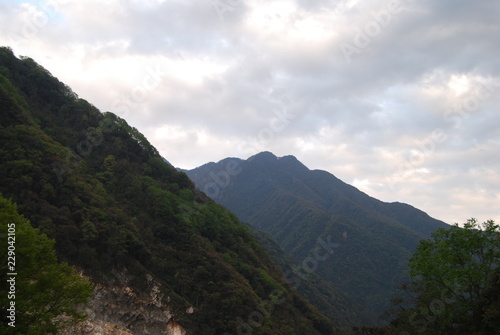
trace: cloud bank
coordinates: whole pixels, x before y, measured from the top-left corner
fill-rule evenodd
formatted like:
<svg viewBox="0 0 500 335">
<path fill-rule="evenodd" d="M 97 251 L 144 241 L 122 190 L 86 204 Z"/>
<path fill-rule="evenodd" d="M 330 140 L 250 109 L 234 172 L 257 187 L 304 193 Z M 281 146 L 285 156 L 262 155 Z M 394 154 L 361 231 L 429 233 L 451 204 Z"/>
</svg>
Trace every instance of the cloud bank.
<svg viewBox="0 0 500 335">
<path fill-rule="evenodd" d="M 177 167 L 190 168 L 230 156 L 246 158 L 262 150 L 273 151 L 277 156 L 293 154 L 310 168 L 326 170 L 380 200 L 407 202 L 448 223 L 462 222 L 471 217 L 500 220 L 500 116 L 500 46 L 498 42 L 500 3 L 493 1 L 426 1 L 398 0 L 361 2 L 356 0 L 307 1 L 303 0 L 211 0 L 187 2 L 178 0 L 120 1 L 4 1 L 0 2 L 0 44 L 11 46 L 16 54 L 32 57 L 75 91 L 103 111 L 112 111 L 143 132 L 165 157 Z"/>
</svg>

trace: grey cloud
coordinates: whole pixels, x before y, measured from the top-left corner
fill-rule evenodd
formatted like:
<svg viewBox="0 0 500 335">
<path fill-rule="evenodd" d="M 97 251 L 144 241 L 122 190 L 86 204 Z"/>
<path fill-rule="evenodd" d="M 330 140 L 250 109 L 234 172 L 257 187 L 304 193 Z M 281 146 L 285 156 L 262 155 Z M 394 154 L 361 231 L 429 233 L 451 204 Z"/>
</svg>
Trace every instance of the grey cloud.
<svg viewBox="0 0 500 335">
<path fill-rule="evenodd" d="M 500 194 L 498 183 L 490 182 L 493 176 L 499 180 L 498 141 L 498 85 L 489 97 L 481 100 L 477 110 L 450 118 L 449 111 L 474 92 L 474 84 L 458 96 L 448 85 L 453 76 L 497 80 L 500 76 L 499 47 L 498 43 L 500 3 L 493 1 L 413 1 L 401 0 L 401 11 L 348 62 L 339 46 L 342 42 L 354 45 L 355 34 L 376 18 L 372 14 L 387 9 L 387 1 L 308 1 L 296 0 L 297 12 L 289 14 L 265 12 L 271 2 L 232 2 L 234 6 L 220 15 L 210 1 L 166 1 L 160 4 L 146 6 L 137 2 L 110 3 L 89 1 L 86 6 L 72 2 L 60 7 L 61 20 L 51 20 L 39 34 L 19 45 L 17 53 L 28 54 L 36 60 L 39 53 L 66 64 L 81 56 L 81 70 L 73 69 L 81 78 L 75 78 L 59 68 L 49 69 L 84 97 L 104 110 L 117 111 L 115 102 L 141 85 L 148 66 L 185 65 L 194 61 L 205 65 L 202 70 L 217 65 L 220 69 L 193 83 L 171 69 L 161 74 L 161 82 L 123 116 L 149 137 L 168 138 L 173 142 L 152 140 L 169 161 L 181 167 L 193 167 L 208 161 L 261 149 L 274 151 L 278 155 L 293 154 L 310 166 L 329 170 L 348 182 L 368 180 L 366 191 L 385 200 L 409 202 L 445 220 L 452 217 L 445 208 L 454 208 L 454 213 L 474 215 L 475 210 L 461 196 L 445 197 L 452 190 L 465 190 L 474 180 L 474 190 L 486 189 L 486 194 L 476 193 L 473 203 L 481 213 L 500 219 L 500 213 L 488 208 L 491 198 Z M 108 79 L 105 83 L 89 76 L 93 67 L 111 60 L 121 60 L 130 58 L 122 78 Z M 413 175 L 404 170 L 409 156 L 431 140 L 435 130 L 441 130 L 447 139 L 435 145 L 414 168 L 428 169 Z M 246 143 L 257 140 L 270 126 L 270 122 L 283 108 L 294 116 L 285 127 L 255 148 L 240 148 Z M 11 27 L 20 27 L 18 6 L 0 1 L 1 19 Z M 311 40 L 293 35 L 309 19 L 325 29 L 311 30 L 317 35 Z M 180 133 L 178 137 L 162 137 L 155 133 L 161 125 Z M 251 17 L 269 23 L 265 30 L 249 23 Z M 0 32 L 1 43 L 6 43 L 8 32 L 3 28 Z M 255 17 L 254 3 L 260 8 L 262 17 Z M 391 191 L 387 183 L 396 182 L 395 191 Z M 136 73 L 136 83 L 127 76 L 131 73 Z M 117 71 L 111 62 L 109 72 Z M 480 175 L 478 168 L 489 172 Z"/>
</svg>

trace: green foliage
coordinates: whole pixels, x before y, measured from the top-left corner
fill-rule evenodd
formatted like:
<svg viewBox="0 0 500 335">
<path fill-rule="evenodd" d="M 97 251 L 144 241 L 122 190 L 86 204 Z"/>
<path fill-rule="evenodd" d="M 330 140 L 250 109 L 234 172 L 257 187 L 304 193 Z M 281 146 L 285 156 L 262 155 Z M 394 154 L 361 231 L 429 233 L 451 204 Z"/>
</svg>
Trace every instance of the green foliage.
<svg viewBox="0 0 500 335">
<path fill-rule="evenodd" d="M 103 165 L 104 171 L 108 172 L 112 172 L 113 171 L 116 164 L 116 160 L 114 156 L 112 155 L 108 155 L 105 159 Z"/>
<path fill-rule="evenodd" d="M 16 276 L 7 277 L 15 279 L 14 299 L 8 299 L 11 291 L 10 284 L 6 287 L 7 278 L 3 278 L 0 293 L 1 317 L 0 330 L 1 334 L 55 334 L 59 329 L 84 319 L 86 315 L 78 311 L 76 305 L 87 302 L 92 297 L 93 285 L 77 273 L 74 268 L 65 263 L 58 263 L 54 249 L 54 241 L 49 239 L 31 226 L 30 222 L 22 216 L 18 214 L 16 206 L 0 194 L 0 232 L 6 235 L 9 227 L 15 227 L 15 234 L 13 239 L 1 238 L 1 246 L 2 253 L 7 251 L 8 241 L 13 242 L 14 250 Z M 7 309 L 10 305 L 11 301 L 15 301 L 15 328 L 9 326 L 7 322 Z M 9 271 L 7 260 L 12 261 L 12 258 L 2 257 L 0 271 L 4 277 Z"/>
<path fill-rule="evenodd" d="M 481 297 L 478 306 L 478 310 L 482 311 L 482 316 L 480 326 L 481 332 L 484 334 L 498 334 L 500 331 L 500 267 L 496 268 L 491 284 L 484 292 Z"/>
<path fill-rule="evenodd" d="M 400 309 L 392 323 L 397 329 L 410 330 L 423 334 L 492 334 L 485 330 L 485 325 L 492 321 L 491 315 L 498 315 L 498 306 L 490 296 L 499 295 L 498 274 L 500 262 L 500 227 L 490 220 L 479 225 L 475 219 L 469 219 L 462 228 L 457 225 L 453 226 L 448 229 L 440 229 L 432 234 L 432 239 L 421 242 L 410 261 L 410 273 L 413 279 L 407 289 L 413 297 L 409 304 L 399 300 Z M 489 329 L 496 328 L 489 325 Z M 497 329 L 499 325 L 497 320 Z"/>
</svg>

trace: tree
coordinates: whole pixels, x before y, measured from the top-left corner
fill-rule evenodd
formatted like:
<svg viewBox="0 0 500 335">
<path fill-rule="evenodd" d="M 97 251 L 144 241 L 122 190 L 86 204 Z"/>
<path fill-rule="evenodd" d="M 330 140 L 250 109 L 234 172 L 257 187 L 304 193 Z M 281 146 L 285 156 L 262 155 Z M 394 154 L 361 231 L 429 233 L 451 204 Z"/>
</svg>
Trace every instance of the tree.
<svg viewBox="0 0 500 335">
<path fill-rule="evenodd" d="M 485 297 L 490 295 L 494 283 L 498 280 L 496 276 L 500 262 L 499 247 L 500 235 L 499 226 L 491 220 L 478 225 L 477 219 L 469 219 L 462 228 L 457 224 L 447 229 L 439 229 L 432 234 L 432 239 L 421 241 L 409 264 L 409 272 L 413 280 L 407 287 L 413 296 L 413 307 L 402 307 L 393 323 L 397 327 L 407 330 L 411 333 L 428 334 L 482 334 L 482 321 L 485 317 L 485 311 L 491 311 L 492 305 L 488 305 L 489 309 L 485 308 Z"/>
<path fill-rule="evenodd" d="M 500 334 L 500 267 L 497 267 L 496 272 L 494 276 L 492 284 L 489 289 L 485 291 L 481 298 L 480 305 L 482 313 L 481 324 L 482 330 L 484 334 Z"/>
<path fill-rule="evenodd" d="M 30 222 L 17 212 L 17 206 L 0 194 L 0 233 L 7 237 L 0 240 L 2 254 L 7 254 L 2 259 L 0 265 L 0 271 L 3 277 L 10 273 L 16 273 L 2 279 L 0 289 L 0 301 L 1 311 L 0 334 L 56 334 L 58 330 L 70 324 L 83 320 L 86 316 L 75 307 L 79 304 L 88 302 L 92 295 L 93 285 L 76 272 L 74 268 L 65 263 L 59 263 L 54 250 L 54 241 L 31 226 Z"/>
</svg>

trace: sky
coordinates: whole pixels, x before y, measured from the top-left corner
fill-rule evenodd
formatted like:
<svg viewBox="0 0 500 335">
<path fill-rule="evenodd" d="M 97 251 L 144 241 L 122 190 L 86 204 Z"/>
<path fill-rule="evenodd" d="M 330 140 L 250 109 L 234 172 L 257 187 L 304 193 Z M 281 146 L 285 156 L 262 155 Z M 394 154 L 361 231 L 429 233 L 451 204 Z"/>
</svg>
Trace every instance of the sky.
<svg viewBox="0 0 500 335">
<path fill-rule="evenodd" d="M 262 151 L 272 151 L 276 156 L 293 155 L 311 169 L 325 170 L 374 197 L 387 202 L 406 202 L 447 223 L 462 223 L 473 216 L 481 222 L 492 218 L 500 223 L 500 19 L 500 0 L 391 0 L 387 1 L 331 0 L 128 0 L 124 1 L 88 0 L 11 1 L 0 0 L 0 45 L 10 46 L 16 55 L 31 57 L 85 99 L 103 111 L 112 111 L 142 132 L 167 160 L 177 167 L 189 169 L 228 157 L 247 158 Z"/>
</svg>

